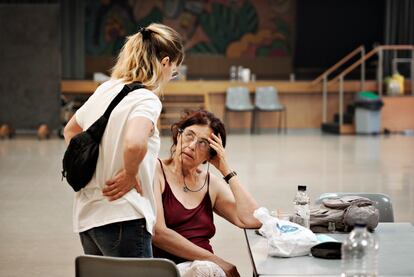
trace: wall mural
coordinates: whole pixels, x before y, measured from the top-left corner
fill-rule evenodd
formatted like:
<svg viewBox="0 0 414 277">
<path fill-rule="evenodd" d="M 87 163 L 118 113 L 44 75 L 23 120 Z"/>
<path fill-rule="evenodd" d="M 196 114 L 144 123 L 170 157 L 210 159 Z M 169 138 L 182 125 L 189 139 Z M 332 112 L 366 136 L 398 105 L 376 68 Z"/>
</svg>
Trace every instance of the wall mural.
<svg viewBox="0 0 414 277">
<path fill-rule="evenodd" d="M 139 26 L 145 26 L 152 22 L 159 22 L 171 26 L 183 35 L 187 54 L 204 54 L 219 55 L 231 58 L 250 57 L 271 57 L 292 56 L 293 44 L 294 0 L 258 0 L 254 1 L 232 0 L 163 0 L 148 1 L 118 0 L 88 0 L 86 7 L 86 39 L 86 54 L 92 56 L 117 55 L 124 42 L 125 36 L 135 33 Z"/>
</svg>

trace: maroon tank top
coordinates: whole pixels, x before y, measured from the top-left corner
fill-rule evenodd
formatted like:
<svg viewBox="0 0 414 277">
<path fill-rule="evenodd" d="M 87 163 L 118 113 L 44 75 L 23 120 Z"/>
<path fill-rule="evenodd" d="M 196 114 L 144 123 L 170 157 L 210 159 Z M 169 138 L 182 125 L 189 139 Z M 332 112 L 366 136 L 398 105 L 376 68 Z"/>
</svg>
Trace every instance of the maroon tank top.
<svg viewBox="0 0 414 277">
<path fill-rule="evenodd" d="M 165 172 L 161 160 L 159 160 L 164 177 L 165 183 L 165 187 L 162 196 L 163 208 L 166 225 L 169 228 L 175 231 L 195 244 L 213 253 L 210 243 L 210 239 L 215 235 L 215 227 L 213 219 L 213 210 L 209 194 L 209 186 L 210 176 L 208 172 L 207 191 L 201 203 L 196 208 L 190 209 L 185 208 L 178 200 L 173 193 L 167 180 Z M 187 260 L 169 253 L 153 245 L 153 253 L 154 257 L 162 258 L 166 258 L 171 260 L 178 264 Z"/>
</svg>

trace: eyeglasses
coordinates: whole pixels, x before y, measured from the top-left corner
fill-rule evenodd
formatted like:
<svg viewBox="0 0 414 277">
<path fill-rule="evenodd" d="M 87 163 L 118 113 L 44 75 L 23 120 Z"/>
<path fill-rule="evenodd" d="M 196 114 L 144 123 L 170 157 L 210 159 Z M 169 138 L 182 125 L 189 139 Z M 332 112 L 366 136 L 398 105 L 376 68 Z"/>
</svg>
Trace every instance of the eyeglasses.
<svg viewBox="0 0 414 277">
<path fill-rule="evenodd" d="M 182 133 L 182 138 L 183 142 L 191 144 L 192 142 L 196 141 L 196 148 L 203 152 L 205 152 L 209 151 L 210 148 L 208 140 L 204 138 L 198 138 L 195 133 L 191 130 L 188 130 L 188 129 L 183 132 Z"/>
<path fill-rule="evenodd" d="M 174 69 L 171 74 L 171 78 L 169 79 L 173 80 L 178 78 L 179 74 L 179 72 L 175 69 Z"/>
</svg>

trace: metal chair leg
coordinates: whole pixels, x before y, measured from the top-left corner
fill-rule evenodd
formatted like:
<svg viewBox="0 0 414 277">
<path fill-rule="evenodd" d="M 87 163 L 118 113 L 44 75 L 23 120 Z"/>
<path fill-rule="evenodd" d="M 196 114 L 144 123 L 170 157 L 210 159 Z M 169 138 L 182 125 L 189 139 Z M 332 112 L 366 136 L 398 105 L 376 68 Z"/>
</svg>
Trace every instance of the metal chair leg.
<svg viewBox="0 0 414 277">
<path fill-rule="evenodd" d="M 282 124 L 282 120 L 283 112 L 282 110 L 278 111 L 277 110 L 278 116 L 278 133 L 281 133 L 282 128 L 283 128 Z"/>
<path fill-rule="evenodd" d="M 256 110 L 252 110 L 252 122 L 250 124 L 250 134 L 255 134 L 256 132 Z"/>
</svg>

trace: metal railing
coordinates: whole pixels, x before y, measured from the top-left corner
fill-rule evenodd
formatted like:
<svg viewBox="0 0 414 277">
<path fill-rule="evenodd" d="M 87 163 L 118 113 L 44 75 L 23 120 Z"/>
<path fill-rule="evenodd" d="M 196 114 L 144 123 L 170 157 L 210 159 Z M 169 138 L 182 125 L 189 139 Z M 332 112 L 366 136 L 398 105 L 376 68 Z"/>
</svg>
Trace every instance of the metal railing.
<svg viewBox="0 0 414 277">
<path fill-rule="evenodd" d="M 322 112 L 322 122 L 325 123 L 327 122 L 327 104 L 328 82 L 328 78 L 330 74 L 331 74 L 341 66 L 357 55 L 361 54 L 361 60 L 365 55 L 365 48 L 361 45 L 355 49 L 323 73 L 314 80 L 311 84 L 316 85 L 322 81 L 322 93 L 323 97 Z M 361 88 L 362 90 L 365 82 L 365 63 L 361 63 Z"/>
<path fill-rule="evenodd" d="M 414 45 L 385 45 L 376 47 L 367 54 L 360 58 L 361 59 L 352 64 L 336 77 L 328 83 L 333 83 L 339 80 L 339 125 L 342 126 L 343 124 L 343 115 L 344 81 L 344 77 L 360 65 L 366 62 L 370 58 L 376 54 L 378 55 L 377 79 L 377 83 L 378 95 L 381 97 L 383 93 L 383 57 L 384 51 L 390 51 L 388 50 L 399 51 L 411 51 L 411 55 L 412 65 L 414 62 Z M 413 94 L 414 85 L 413 70 L 411 70 L 411 80 L 412 92 Z M 413 66 L 410 67 L 413 68 Z"/>
<path fill-rule="evenodd" d="M 315 85 L 319 83 L 323 80 L 322 90 L 323 96 L 322 112 L 323 116 L 322 120 L 325 124 L 327 121 L 327 95 L 329 86 L 339 81 L 339 125 L 343 126 L 343 113 L 344 91 L 344 78 L 357 67 L 361 66 L 361 79 L 360 77 L 361 90 L 364 90 L 365 76 L 365 64 L 367 60 L 377 54 L 378 56 L 377 79 L 378 96 L 382 96 L 383 92 L 383 67 L 384 51 L 411 51 L 411 56 L 410 60 L 411 66 L 411 92 L 414 96 L 414 45 L 383 45 L 374 48 L 369 53 L 365 54 L 365 49 L 361 46 L 357 48 L 337 63 L 322 74 L 312 82 Z M 361 57 L 347 68 L 331 80 L 328 82 L 328 77 L 331 73 L 353 57 L 360 53 L 361 53 Z"/>
</svg>

